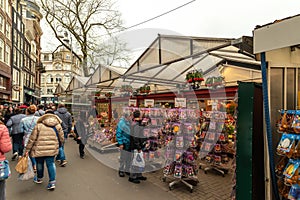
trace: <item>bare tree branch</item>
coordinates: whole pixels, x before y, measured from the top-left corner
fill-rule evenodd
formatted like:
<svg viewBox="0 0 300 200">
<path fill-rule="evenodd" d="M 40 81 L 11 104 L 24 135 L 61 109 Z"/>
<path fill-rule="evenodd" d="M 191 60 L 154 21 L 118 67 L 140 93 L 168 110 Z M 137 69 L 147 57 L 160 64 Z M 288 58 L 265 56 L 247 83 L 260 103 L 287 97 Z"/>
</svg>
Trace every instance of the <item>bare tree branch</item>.
<svg viewBox="0 0 300 200">
<path fill-rule="evenodd" d="M 66 31 L 70 33 L 71 37 L 75 39 L 76 46 L 78 46 L 82 55 L 82 66 L 85 76 L 89 75 L 89 65 L 98 65 L 98 62 L 104 62 L 108 60 L 113 62 L 113 60 L 126 58 L 126 56 L 122 57 L 126 46 L 118 40 L 113 38 L 111 33 L 115 32 L 122 28 L 122 22 L 119 11 L 114 9 L 112 0 L 36 0 L 41 6 L 41 7 L 45 13 L 45 19 L 53 31 L 56 37 L 60 42 L 63 45 L 70 50 L 72 50 L 70 46 L 63 41 L 61 37 L 62 32 Z M 108 44 L 104 42 L 109 39 L 111 40 Z M 101 60 L 96 58 L 101 55 Z M 106 36 L 103 36 L 105 32 Z"/>
</svg>

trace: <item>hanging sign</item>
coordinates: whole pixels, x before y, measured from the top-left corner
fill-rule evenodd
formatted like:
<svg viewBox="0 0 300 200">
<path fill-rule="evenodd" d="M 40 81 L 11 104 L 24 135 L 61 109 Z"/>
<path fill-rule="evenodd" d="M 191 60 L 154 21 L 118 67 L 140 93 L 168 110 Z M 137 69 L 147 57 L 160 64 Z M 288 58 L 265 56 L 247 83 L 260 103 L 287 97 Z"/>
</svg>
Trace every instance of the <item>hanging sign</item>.
<svg viewBox="0 0 300 200">
<path fill-rule="evenodd" d="M 154 99 L 145 99 L 144 102 L 145 107 L 154 107 Z"/>
<path fill-rule="evenodd" d="M 129 104 L 127 105 L 135 107 L 137 106 L 137 100 L 135 99 L 129 99 Z"/>
<path fill-rule="evenodd" d="M 186 98 L 175 98 L 175 107 L 180 108 L 186 108 L 187 103 L 186 102 Z"/>
</svg>

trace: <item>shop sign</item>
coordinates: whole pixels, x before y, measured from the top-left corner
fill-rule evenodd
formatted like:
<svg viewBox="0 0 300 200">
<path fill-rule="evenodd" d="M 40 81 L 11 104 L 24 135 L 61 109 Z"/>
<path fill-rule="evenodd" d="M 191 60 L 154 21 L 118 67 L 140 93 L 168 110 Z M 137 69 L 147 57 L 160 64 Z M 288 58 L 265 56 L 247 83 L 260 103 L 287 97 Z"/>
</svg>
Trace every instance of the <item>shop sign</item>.
<svg viewBox="0 0 300 200">
<path fill-rule="evenodd" d="M 145 107 L 154 107 L 154 99 L 145 99 L 144 102 Z"/>
<path fill-rule="evenodd" d="M 180 108 L 186 108 L 187 102 L 186 103 L 186 98 L 175 98 L 175 107 Z"/>
<path fill-rule="evenodd" d="M 129 99 L 129 101 L 128 105 L 131 106 L 132 106 L 136 107 L 137 105 L 137 100 L 135 99 Z"/>
</svg>

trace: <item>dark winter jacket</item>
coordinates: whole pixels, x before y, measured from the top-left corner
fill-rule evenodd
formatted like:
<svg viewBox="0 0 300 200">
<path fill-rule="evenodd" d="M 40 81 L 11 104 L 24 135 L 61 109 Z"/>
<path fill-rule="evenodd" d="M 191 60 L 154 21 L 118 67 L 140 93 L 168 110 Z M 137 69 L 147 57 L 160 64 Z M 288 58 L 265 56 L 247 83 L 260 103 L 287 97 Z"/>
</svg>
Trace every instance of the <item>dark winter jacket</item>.
<svg viewBox="0 0 300 200">
<path fill-rule="evenodd" d="M 70 132 L 72 128 L 72 117 L 70 113 L 69 113 L 65 107 L 60 107 L 62 108 L 58 108 L 56 112 L 55 110 L 55 114 L 61 119 L 64 124 L 63 126 L 63 130 L 65 134 L 65 138 L 66 136 L 66 134 L 70 133 Z"/>
<path fill-rule="evenodd" d="M 11 133 L 12 135 L 20 133 L 22 133 L 22 131 L 20 125 L 21 119 L 25 118 L 27 116 L 24 114 L 18 114 L 13 116 L 8 120 L 8 123 L 7 121 L 6 125 L 8 128 L 12 128 Z"/>
<path fill-rule="evenodd" d="M 131 134 L 130 149 L 133 150 L 137 149 L 138 150 L 142 150 L 142 148 L 144 148 L 147 138 L 144 135 L 144 126 L 142 126 L 140 121 L 136 121 L 135 123 L 134 121 L 131 127 Z"/>
<path fill-rule="evenodd" d="M 82 143 L 82 144 L 86 144 L 87 142 L 87 128 L 83 121 L 82 120 L 78 120 L 75 125 L 74 127 L 74 131 L 76 135 L 76 139 L 77 137 L 81 137 L 81 139 L 80 139 Z"/>
</svg>

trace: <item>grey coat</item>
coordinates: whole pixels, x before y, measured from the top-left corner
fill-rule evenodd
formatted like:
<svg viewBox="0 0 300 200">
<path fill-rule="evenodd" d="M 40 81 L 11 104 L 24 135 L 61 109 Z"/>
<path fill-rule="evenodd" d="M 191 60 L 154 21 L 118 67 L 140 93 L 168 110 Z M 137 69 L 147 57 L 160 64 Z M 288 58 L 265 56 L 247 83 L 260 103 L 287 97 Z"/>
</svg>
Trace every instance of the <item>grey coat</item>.
<svg viewBox="0 0 300 200">
<path fill-rule="evenodd" d="M 11 133 L 12 135 L 20 133 L 22 133 L 20 125 L 21 119 L 22 119 L 27 116 L 24 114 L 18 114 L 16 115 L 15 115 L 11 117 L 10 118 L 7 122 L 6 125 L 8 128 L 11 128 Z"/>
</svg>

